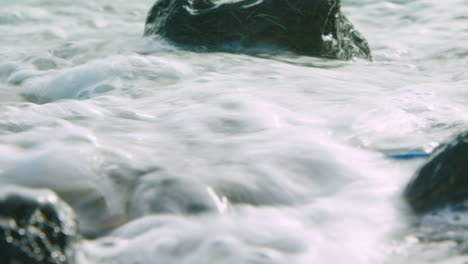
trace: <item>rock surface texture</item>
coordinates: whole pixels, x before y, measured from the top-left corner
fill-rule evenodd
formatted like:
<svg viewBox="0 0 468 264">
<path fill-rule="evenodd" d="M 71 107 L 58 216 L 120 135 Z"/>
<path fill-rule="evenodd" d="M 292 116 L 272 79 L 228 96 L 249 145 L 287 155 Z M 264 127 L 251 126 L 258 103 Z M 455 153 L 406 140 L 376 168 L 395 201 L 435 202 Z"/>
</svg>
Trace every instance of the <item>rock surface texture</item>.
<svg viewBox="0 0 468 264">
<path fill-rule="evenodd" d="M 455 209 L 467 209 L 468 201 L 468 131 L 459 135 L 452 141 L 437 148 L 431 155 L 428 161 L 416 174 L 413 180 L 409 183 L 404 192 L 404 196 L 411 207 L 416 213 L 424 213 L 447 206 L 450 206 Z"/>
<path fill-rule="evenodd" d="M 157 34 L 173 42 L 211 49 L 216 49 L 225 44 L 238 43 L 244 47 L 253 47 L 260 44 L 271 44 L 283 47 L 299 54 L 313 56 L 346 60 L 357 57 L 371 60 L 371 53 L 367 42 L 361 34 L 357 31 L 340 10 L 341 0 L 158 0 L 151 9 L 147 18 L 145 29 L 145 35 Z"/>
<path fill-rule="evenodd" d="M 52 192 L 47 190 L 28 189 L 19 187 L 2 187 L 0 193 L 0 262 L 7 264 L 69 264 L 73 263 L 73 246 L 78 237 L 76 224 L 73 211 Z"/>
</svg>

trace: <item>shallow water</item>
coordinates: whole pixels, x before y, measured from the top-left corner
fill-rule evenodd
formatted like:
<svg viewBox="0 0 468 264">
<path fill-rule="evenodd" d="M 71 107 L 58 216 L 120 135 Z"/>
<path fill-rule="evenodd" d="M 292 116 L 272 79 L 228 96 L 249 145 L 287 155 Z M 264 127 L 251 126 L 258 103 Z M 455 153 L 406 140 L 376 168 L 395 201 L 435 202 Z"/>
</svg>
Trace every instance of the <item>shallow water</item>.
<svg viewBox="0 0 468 264">
<path fill-rule="evenodd" d="M 82 233 L 89 238 L 79 249 L 78 264 L 99 263 L 431 263 L 461 264 L 468 261 L 458 237 L 451 234 L 451 213 L 430 217 L 415 227 L 400 197 L 402 190 L 424 159 L 406 161 L 391 159 L 386 155 L 413 152 L 427 153 L 450 136 L 468 128 L 468 2 L 464 0 L 419 0 L 409 1 L 343 0 L 343 10 L 371 45 L 374 61 L 336 61 L 258 50 L 254 54 L 198 53 L 179 49 L 160 39 L 142 37 L 145 16 L 153 1 L 113 1 L 18 0 L 0 2 L 0 154 L 0 183 L 51 188 L 75 208 Z"/>
</svg>

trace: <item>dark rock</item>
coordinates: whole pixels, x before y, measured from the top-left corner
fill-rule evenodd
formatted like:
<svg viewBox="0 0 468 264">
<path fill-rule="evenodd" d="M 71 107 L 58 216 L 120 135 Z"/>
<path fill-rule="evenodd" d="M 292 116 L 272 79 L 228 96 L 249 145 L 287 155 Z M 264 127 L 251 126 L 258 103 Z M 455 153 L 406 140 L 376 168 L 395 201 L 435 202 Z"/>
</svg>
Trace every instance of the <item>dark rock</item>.
<svg viewBox="0 0 468 264">
<path fill-rule="evenodd" d="M 215 0 L 158 0 L 150 11 L 145 25 L 145 35 L 158 34 L 176 43 L 216 49 L 221 45 L 238 42 L 241 46 L 250 47 L 260 44 L 269 44 L 278 45 L 300 54 L 306 55 L 340 59 L 349 59 L 355 57 L 371 59 L 371 53 L 367 42 L 361 34 L 357 32 L 340 10 L 341 0 L 233 0 L 229 1 Z"/>
<path fill-rule="evenodd" d="M 0 193 L 0 262 L 7 264 L 69 264 L 73 263 L 73 246 L 78 237 L 77 227 L 72 209 L 57 197 L 53 192 L 46 190 L 30 189 L 19 187 L 2 187 Z"/>
<path fill-rule="evenodd" d="M 409 183 L 404 192 L 404 196 L 411 207 L 416 213 L 425 213 L 432 210 L 441 208 L 446 206 L 450 206 L 455 209 L 460 209 L 467 208 L 465 202 L 468 201 L 468 131 L 459 135 L 452 141 L 437 148 L 431 155 L 428 161 L 416 174 L 413 180 Z"/>
</svg>

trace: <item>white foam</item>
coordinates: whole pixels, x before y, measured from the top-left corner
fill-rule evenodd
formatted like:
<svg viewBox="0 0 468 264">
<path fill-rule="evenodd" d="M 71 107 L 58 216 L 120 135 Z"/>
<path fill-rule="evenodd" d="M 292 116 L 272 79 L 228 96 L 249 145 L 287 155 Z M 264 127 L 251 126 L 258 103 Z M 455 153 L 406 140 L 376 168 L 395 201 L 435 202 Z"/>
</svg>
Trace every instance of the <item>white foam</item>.
<svg viewBox="0 0 468 264">
<path fill-rule="evenodd" d="M 62 70 L 50 71 L 46 74 L 42 73 L 26 72 L 17 73 L 14 77 L 10 77 L 10 82 L 22 84 L 21 93 L 24 97 L 39 103 L 45 103 L 62 99 L 85 99 L 117 89 L 125 88 L 126 84 L 121 84 L 124 80 L 140 78 L 140 74 L 144 75 L 151 74 L 150 78 L 167 80 L 168 79 L 177 79 L 186 74 L 191 74 L 188 68 L 179 63 L 154 57 L 144 57 L 143 56 L 115 56 L 102 60 L 94 61 L 66 69 Z"/>
<path fill-rule="evenodd" d="M 401 199 L 401 191 L 409 178 L 424 160 L 402 161 L 386 159 L 384 153 L 417 148 L 428 150 L 448 136 L 468 127 L 466 57 L 467 40 L 465 0 L 438 1 L 434 0 L 405 1 L 343 0 L 343 11 L 369 41 L 375 60 L 342 62 L 275 52 L 267 45 L 255 49 L 255 55 L 187 51 L 157 37 L 142 37 L 144 19 L 154 0 L 129 1 L 56 0 L 52 1 L 0 1 L 0 182 L 54 189 L 75 206 L 84 235 L 97 235 L 117 229 L 97 240 L 84 242 L 77 264 L 106 263 L 263 263 L 351 263 L 364 264 L 387 263 L 457 263 L 457 246 L 451 241 L 436 241 L 413 251 L 402 238 L 409 233 Z M 234 45 L 229 51 L 252 52 Z M 449 219 L 443 218 L 431 226 L 438 227 Z M 407 259 L 396 256 L 413 255 Z"/>
<path fill-rule="evenodd" d="M 116 195 L 116 191 L 110 180 L 105 177 L 99 177 L 94 170 L 96 161 L 96 154 L 86 149 L 77 150 L 54 150 L 52 149 L 47 151 L 43 151 L 31 154 L 14 163 L 13 167 L 8 168 L 0 174 L 0 181 L 3 184 L 12 184 L 37 188 L 47 188 L 55 191 L 76 210 L 81 231 L 85 234 L 92 235 L 100 232 L 119 222 L 118 218 L 125 217 L 124 212 L 123 203 Z"/>
</svg>

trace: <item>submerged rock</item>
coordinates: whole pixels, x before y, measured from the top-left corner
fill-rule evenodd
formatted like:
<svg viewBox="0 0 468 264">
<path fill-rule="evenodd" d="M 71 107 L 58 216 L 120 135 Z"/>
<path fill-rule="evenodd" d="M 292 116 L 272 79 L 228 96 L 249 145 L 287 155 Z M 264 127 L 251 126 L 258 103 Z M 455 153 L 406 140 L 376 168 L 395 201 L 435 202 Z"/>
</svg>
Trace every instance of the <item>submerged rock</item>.
<svg viewBox="0 0 468 264">
<path fill-rule="evenodd" d="M 169 176 L 161 176 L 159 172 L 154 174 L 149 174 L 140 179 L 135 189 L 128 202 L 129 206 L 128 210 L 131 218 L 139 218 L 146 215 L 155 214 L 198 214 L 216 210 L 215 206 L 204 185 L 192 180 Z"/>
<path fill-rule="evenodd" d="M 1 263 L 18 264 L 69 264 L 73 263 L 73 247 L 78 236 L 77 227 L 72 209 L 57 197 L 53 192 L 46 190 L 41 190 L 18 187 L 4 187 L 0 189 L 0 257 Z"/>
<path fill-rule="evenodd" d="M 404 196 L 411 207 L 416 213 L 425 213 L 429 211 L 447 206 L 451 206 L 456 209 L 468 209 L 468 131 L 457 136 L 454 140 L 439 147 L 432 153 L 428 161 L 416 174 L 413 180 L 409 183 L 404 192 Z"/>
<path fill-rule="evenodd" d="M 145 29 L 145 35 L 158 34 L 176 43 L 192 45 L 215 49 L 221 45 L 239 42 L 241 46 L 250 47 L 260 44 L 271 44 L 281 46 L 299 54 L 339 59 L 349 59 L 356 57 L 371 59 L 371 53 L 367 42 L 361 34 L 357 31 L 340 10 L 341 0 L 158 0 L 151 9 L 147 18 Z"/>
</svg>

